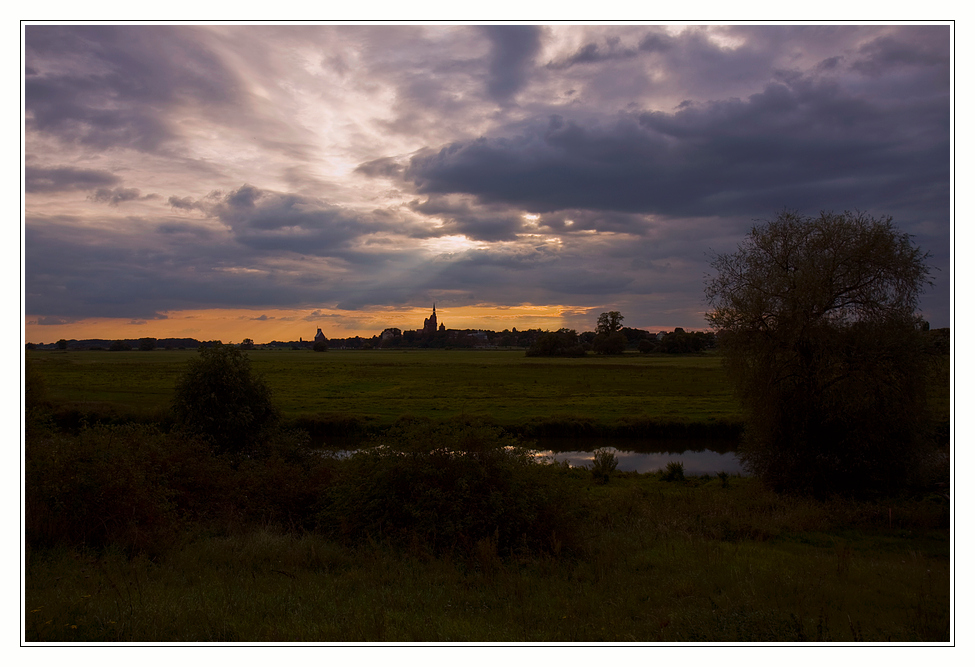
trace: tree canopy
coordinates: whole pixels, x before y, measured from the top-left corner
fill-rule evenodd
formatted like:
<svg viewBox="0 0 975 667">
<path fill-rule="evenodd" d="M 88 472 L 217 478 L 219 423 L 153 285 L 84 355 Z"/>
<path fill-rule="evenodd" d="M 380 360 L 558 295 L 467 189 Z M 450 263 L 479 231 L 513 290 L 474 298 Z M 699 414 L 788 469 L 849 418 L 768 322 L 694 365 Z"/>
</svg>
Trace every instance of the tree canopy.
<svg viewBox="0 0 975 667">
<path fill-rule="evenodd" d="M 271 391 L 262 377 L 252 373 L 249 360 L 241 351 L 230 345 L 218 343 L 210 347 L 200 346 L 198 357 L 190 361 L 186 371 L 176 383 L 173 406 L 177 427 L 189 434 L 200 437 L 211 443 L 218 451 L 240 452 L 257 443 L 264 430 L 277 422 L 278 413 L 271 400 Z"/>
<path fill-rule="evenodd" d="M 625 351 L 627 344 L 627 338 L 622 332 L 622 322 L 624 318 L 619 311 L 610 311 L 600 314 L 597 320 L 596 333 L 592 343 L 593 350 L 598 353 L 614 355 L 621 354 Z"/>
<path fill-rule="evenodd" d="M 903 484 L 920 463 L 927 440 L 926 370 L 923 339 L 916 311 L 923 288 L 931 282 L 926 253 L 914 246 L 909 235 L 897 231 L 890 217 L 875 218 L 859 213 L 821 213 L 816 219 L 785 210 L 773 220 L 753 228 L 736 253 L 716 255 L 711 263 L 717 274 L 708 278 L 705 294 L 713 309 L 706 316 L 719 333 L 719 341 L 747 419 L 746 439 L 739 454 L 748 468 L 774 487 L 819 493 L 887 489 Z"/>
<path fill-rule="evenodd" d="M 597 324 L 596 331 L 597 335 L 601 334 L 608 335 L 618 332 L 622 329 L 622 321 L 624 318 L 619 311 L 608 311 L 600 314 L 597 320 Z"/>
</svg>

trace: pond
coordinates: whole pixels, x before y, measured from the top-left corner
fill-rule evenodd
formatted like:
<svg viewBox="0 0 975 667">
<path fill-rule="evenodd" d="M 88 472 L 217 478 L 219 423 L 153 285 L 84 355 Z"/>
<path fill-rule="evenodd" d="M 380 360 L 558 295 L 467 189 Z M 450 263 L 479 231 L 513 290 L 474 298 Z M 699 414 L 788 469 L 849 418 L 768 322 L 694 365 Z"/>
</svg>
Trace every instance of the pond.
<svg viewBox="0 0 975 667">
<path fill-rule="evenodd" d="M 539 439 L 536 444 L 540 456 L 554 457 L 557 462 L 568 461 L 571 466 L 585 467 L 592 463 L 594 449 L 601 448 L 613 452 L 618 461 L 618 470 L 645 473 L 664 469 L 669 462 L 681 462 L 685 475 L 714 475 L 720 472 L 731 474 L 742 473 L 743 469 L 734 451 L 729 448 L 729 443 L 722 441 L 677 440 L 671 441 L 637 441 L 601 439 L 573 440 Z"/>
<path fill-rule="evenodd" d="M 720 472 L 731 474 L 744 473 L 743 469 L 734 451 L 734 443 L 727 441 L 689 440 L 657 440 L 641 441 L 599 438 L 575 439 L 553 438 L 541 438 L 531 442 L 539 457 L 554 458 L 556 462 L 568 461 L 571 466 L 584 467 L 592 463 L 594 449 L 604 449 L 613 452 L 618 461 L 618 470 L 645 473 L 665 469 L 669 462 L 681 462 L 685 475 L 714 475 Z M 332 438 L 327 450 L 340 457 L 348 456 L 357 449 L 362 441 L 351 439 Z"/>
</svg>

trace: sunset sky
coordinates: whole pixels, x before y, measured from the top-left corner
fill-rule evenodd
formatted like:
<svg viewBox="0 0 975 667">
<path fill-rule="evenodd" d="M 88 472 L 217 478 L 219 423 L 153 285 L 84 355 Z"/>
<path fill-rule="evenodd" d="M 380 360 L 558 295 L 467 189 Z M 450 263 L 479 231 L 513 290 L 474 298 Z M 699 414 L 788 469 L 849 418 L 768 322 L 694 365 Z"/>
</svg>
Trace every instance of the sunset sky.
<svg viewBox="0 0 975 667">
<path fill-rule="evenodd" d="M 934 328 L 950 324 L 951 138 L 951 30 L 948 25 L 572 26 L 443 26 L 26 25 L 23 32 L 25 337 L 32 342 L 87 338 L 190 337 L 234 342 L 309 339 L 320 326 L 328 337 L 373 336 L 387 327 L 420 328 L 433 303 L 449 328 L 592 330 L 601 311 L 620 310 L 628 327 L 705 329 L 703 288 L 710 253 L 733 251 L 754 223 L 787 208 L 813 215 L 824 209 L 888 215 L 930 255 L 936 283 L 922 298 L 922 312 Z"/>
</svg>

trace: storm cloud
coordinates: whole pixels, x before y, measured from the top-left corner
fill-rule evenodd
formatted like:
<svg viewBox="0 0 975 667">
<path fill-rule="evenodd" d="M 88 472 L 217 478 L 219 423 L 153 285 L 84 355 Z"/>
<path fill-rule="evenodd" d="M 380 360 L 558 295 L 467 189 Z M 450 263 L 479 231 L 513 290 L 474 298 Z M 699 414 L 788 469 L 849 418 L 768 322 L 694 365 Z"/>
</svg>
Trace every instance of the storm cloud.
<svg viewBox="0 0 975 667">
<path fill-rule="evenodd" d="M 891 107 L 845 91 L 833 82 L 799 77 L 771 84 L 748 98 L 685 104 L 673 112 L 656 111 L 622 115 L 607 123 L 579 123 L 556 115 L 516 135 L 479 138 L 417 153 L 403 174 L 420 193 L 462 193 L 476 196 L 480 201 L 514 203 L 536 213 L 575 208 L 668 215 L 757 215 L 785 207 L 856 208 L 871 209 L 880 206 L 936 207 L 943 216 L 948 207 L 946 188 L 933 198 L 932 185 L 946 184 L 949 174 L 949 116 L 946 98 L 907 101 Z M 925 133 L 903 131 L 918 121 L 924 124 Z"/>
</svg>

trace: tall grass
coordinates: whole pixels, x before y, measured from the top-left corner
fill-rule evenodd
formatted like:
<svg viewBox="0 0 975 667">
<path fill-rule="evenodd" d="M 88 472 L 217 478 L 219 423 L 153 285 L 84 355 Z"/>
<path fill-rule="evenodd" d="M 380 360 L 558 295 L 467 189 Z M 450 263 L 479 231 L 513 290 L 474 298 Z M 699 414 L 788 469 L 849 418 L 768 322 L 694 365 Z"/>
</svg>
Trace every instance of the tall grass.
<svg viewBox="0 0 975 667">
<path fill-rule="evenodd" d="M 32 550 L 27 554 L 26 637 L 29 641 L 250 641 L 423 642 L 451 641 L 616 642 L 860 641 L 941 642 L 950 639 L 948 540 L 937 511 L 921 503 L 897 506 L 891 529 L 885 507 L 788 499 L 761 490 L 751 480 L 735 478 L 726 490 L 717 481 L 676 487 L 647 476 L 621 476 L 609 486 L 592 486 L 587 472 L 550 469 L 571 481 L 591 504 L 583 550 L 575 555 L 504 559 L 489 551 L 442 557 L 395 548 L 381 541 L 343 546 L 320 536 L 257 526 L 234 534 L 198 535 L 156 557 L 130 556 L 120 550 Z"/>
</svg>

